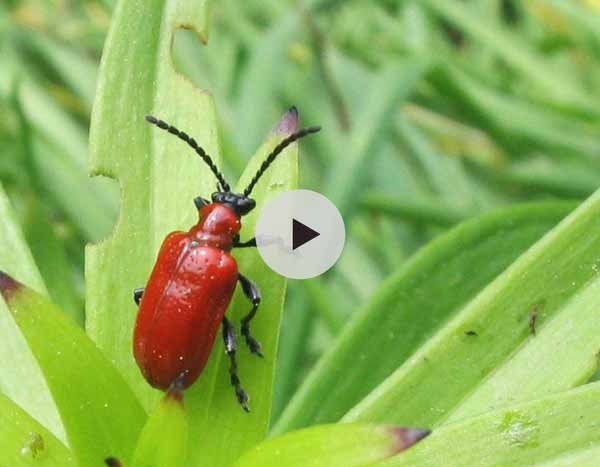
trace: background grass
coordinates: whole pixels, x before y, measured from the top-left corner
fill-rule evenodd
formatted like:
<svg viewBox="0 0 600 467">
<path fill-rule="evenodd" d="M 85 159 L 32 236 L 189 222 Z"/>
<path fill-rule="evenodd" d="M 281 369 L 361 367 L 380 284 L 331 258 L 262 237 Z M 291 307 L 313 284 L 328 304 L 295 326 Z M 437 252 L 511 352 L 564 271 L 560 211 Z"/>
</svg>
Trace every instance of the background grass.
<svg viewBox="0 0 600 467">
<path fill-rule="evenodd" d="M 200 43 L 194 34 L 181 28 L 176 35 L 172 55 L 176 68 L 199 87 L 210 90 L 215 99 L 224 170 L 232 180 L 238 177 L 274 122 L 292 104 L 299 107 L 304 124 L 322 124 L 324 132 L 301 143 L 300 186 L 321 191 L 339 205 L 346 219 L 347 246 L 336 268 L 320 278 L 289 283 L 278 356 L 272 418 L 276 421 L 319 356 L 331 346 L 352 314 L 361 309 L 382 282 L 401 267 L 422 246 L 457 223 L 497 207 L 541 199 L 568 200 L 575 206 L 600 186 L 600 61 L 600 5 L 593 0 L 467 1 L 454 0 L 408 1 L 332 0 L 292 1 L 270 0 L 213 0 L 208 47 Z M 83 246 L 109 236 L 119 212 L 119 188 L 110 180 L 87 176 L 87 134 L 100 57 L 115 1 L 23 0 L 0 4 L 0 181 L 9 197 L 50 297 L 81 324 L 85 323 Z"/>
</svg>

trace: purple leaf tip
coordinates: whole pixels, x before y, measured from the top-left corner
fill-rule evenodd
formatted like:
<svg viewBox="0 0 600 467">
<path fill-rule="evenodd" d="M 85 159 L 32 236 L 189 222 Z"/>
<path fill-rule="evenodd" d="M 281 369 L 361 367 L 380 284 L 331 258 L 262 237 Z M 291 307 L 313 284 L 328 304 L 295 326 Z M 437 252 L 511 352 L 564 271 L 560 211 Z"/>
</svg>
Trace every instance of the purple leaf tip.
<svg viewBox="0 0 600 467">
<path fill-rule="evenodd" d="M 395 452 L 396 453 L 407 449 L 426 437 L 431 433 L 431 430 L 427 429 L 404 427 L 394 427 L 390 429 L 396 438 L 397 442 Z"/>
<path fill-rule="evenodd" d="M 297 108 L 293 105 L 282 117 L 273 129 L 273 132 L 276 133 L 291 134 L 299 130 L 299 117 Z"/>
<path fill-rule="evenodd" d="M 0 292 L 6 301 L 8 301 L 15 291 L 19 289 L 22 285 L 10 276 L 0 270 Z"/>
<path fill-rule="evenodd" d="M 113 457 L 109 457 L 105 459 L 105 464 L 109 467 L 121 467 L 122 465 L 119 460 Z"/>
</svg>

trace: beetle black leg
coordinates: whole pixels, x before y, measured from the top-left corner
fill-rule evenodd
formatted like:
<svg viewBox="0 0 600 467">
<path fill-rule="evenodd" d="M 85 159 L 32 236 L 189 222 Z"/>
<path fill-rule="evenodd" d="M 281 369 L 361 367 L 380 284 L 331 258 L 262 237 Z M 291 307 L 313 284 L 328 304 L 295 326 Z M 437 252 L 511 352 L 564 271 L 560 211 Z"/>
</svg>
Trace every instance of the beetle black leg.
<svg viewBox="0 0 600 467">
<path fill-rule="evenodd" d="M 256 238 L 253 238 L 245 242 L 240 242 L 239 239 L 234 243 L 234 248 L 240 248 L 255 247 L 257 246 L 256 242 Z"/>
<path fill-rule="evenodd" d="M 260 292 L 256 284 L 241 274 L 238 273 L 238 279 L 246 296 L 252 302 L 252 308 L 250 311 L 242 320 L 241 332 L 244 337 L 246 342 L 252 353 L 262 357 L 261 348 L 260 344 L 250 333 L 250 321 L 254 318 L 261 300 Z"/>
<path fill-rule="evenodd" d="M 206 199 L 201 197 L 197 197 L 195 198 L 194 199 L 194 203 L 197 208 L 197 209 L 201 209 L 204 206 L 209 204 L 210 202 Z"/>
<path fill-rule="evenodd" d="M 246 412 L 249 412 L 248 402 L 249 398 L 247 394 L 241 386 L 237 373 L 236 350 L 236 341 L 235 330 L 227 318 L 224 317 L 222 323 L 222 328 L 225 350 L 230 359 L 230 366 L 229 371 L 231 384 L 234 388 L 237 399 L 239 403 Z"/>
<path fill-rule="evenodd" d="M 133 296 L 135 303 L 139 306 L 140 303 L 144 292 L 144 288 L 142 287 L 140 288 L 135 288 L 133 292 Z"/>
</svg>

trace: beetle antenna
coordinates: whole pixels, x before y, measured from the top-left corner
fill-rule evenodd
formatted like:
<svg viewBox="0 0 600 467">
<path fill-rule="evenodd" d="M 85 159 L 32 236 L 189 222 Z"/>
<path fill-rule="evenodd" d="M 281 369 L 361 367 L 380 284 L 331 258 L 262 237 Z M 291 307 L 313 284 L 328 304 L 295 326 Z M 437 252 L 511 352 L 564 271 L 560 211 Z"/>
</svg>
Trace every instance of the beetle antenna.
<svg viewBox="0 0 600 467">
<path fill-rule="evenodd" d="M 316 132 L 320 131 L 321 127 L 319 126 L 312 126 L 301 129 L 281 141 L 266 158 L 243 193 L 245 197 L 249 196 L 257 182 L 284 149 L 299 139 Z"/>
<path fill-rule="evenodd" d="M 194 138 L 179 130 L 175 127 L 153 116 L 149 115 L 145 117 L 148 122 L 176 136 L 180 139 L 184 141 L 195 150 L 195 151 L 208 166 L 217 179 L 223 191 L 228 192 L 230 191 L 230 187 L 217 167 L 211 158 L 202 147 L 198 145 Z"/>
</svg>

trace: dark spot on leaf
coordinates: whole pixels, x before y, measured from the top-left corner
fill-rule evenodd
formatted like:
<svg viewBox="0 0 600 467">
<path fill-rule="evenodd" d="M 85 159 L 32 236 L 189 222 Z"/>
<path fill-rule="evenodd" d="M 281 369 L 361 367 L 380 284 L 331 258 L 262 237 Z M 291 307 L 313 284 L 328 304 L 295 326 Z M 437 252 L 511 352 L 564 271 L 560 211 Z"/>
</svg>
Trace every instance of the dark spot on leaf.
<svg viewBox="0 0 600 467">
<path fill-rule="evenodd" d="M 465 330 L 465 335 L 470 336 L 478 336 L 478 333 L 476 331 L 472 330 L 467 330 L 466 332 Z"/>
<path fill-rule="evenodd" d="M 105 464 L 109 467 L 122 467 L 122 465 L 119 460 L 113 457 L 109 457 L 105 459 Z"/>
<path fill-rule="evenodd" d="M 529 319 L 528 322 L 529 328 L 531 335 L 535 336 L 536 334 L 536 324 L 539 312 L 543 307 L 545 303 L 543 300 L 538 303 L 534 304 L 529 315 Z"/>
</svg>

